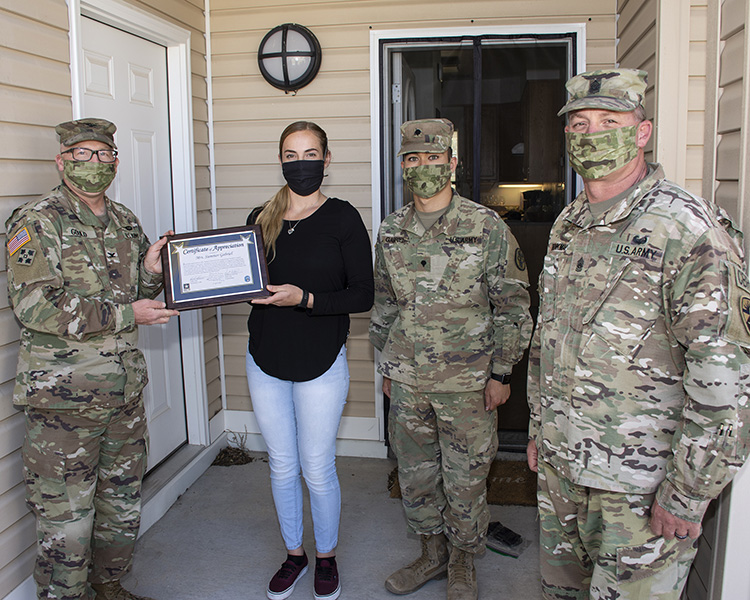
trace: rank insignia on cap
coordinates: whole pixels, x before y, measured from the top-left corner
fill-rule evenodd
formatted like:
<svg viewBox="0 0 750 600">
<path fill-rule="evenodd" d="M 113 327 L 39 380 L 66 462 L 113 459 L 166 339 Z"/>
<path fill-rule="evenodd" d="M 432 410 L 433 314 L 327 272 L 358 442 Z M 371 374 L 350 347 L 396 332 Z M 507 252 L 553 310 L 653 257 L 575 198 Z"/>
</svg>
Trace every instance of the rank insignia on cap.
<svg viewBox="0 0 750 600">
<path fill-rule="evenodd" d="M 23 245 L 30 241 L 30 237 L 27 228 L 24 227 L 12 238 L 7 242 L 7 246 L 9 254 L 9 256 L 13 256 L 15 252 L 19 250 Z"/>
<path fill-rule="evenodd" d="M 23 248 L 18 251 L 18 255 L 16 259 L 16 263 L 20 265 L 29 266 L 32 264 L 37 250 L 30 248 Z"/>
<path fill-rule="evenodd" d="M 647 85 L 647 72 L 635 69 L 618 68 L 616 69 L 601 69 L 579 74 L 572 77 L 566 82 L 566 88 L 570 96 L 567 102 L 558 113 L 558 116 L 583 109 L 598 109 L 619 112 L 628 112 L 644 107 L 644 102 Z"/>
<path fill-rule="evenodd" d="M 617 76 L 617 73 L 609 73 L 605 74 L 601 74 L 588 76 L 584 75 L 584 78 L 590 82 L 589 87 L 589 94 L 594 95 L 599 94 L 601 90 L 602 84 L 602 80 L 611 78 Z"/>
<path fill-rule="evenodd" d="M 401 125 L 401 147 L 398 153 L 399 156 L 412 153 L 441 153 L 447 151 L 450 147 L 454 130 L 453 124 L 446 119 L 436 118 L 407 121 Z"/>
</svg>

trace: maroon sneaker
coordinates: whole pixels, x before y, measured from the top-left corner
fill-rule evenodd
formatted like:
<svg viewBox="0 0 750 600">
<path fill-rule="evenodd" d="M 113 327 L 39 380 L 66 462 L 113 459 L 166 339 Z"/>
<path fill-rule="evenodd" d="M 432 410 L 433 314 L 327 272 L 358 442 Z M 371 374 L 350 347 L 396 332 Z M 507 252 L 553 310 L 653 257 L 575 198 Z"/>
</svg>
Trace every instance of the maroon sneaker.
<svg viewBox="0 0 750 600">
<path fill-rule="evenodd" d="M 299 579 L 307 572 L 308 558 L 304 553 L 304 559 L 301 565 L 295 564 L 288 556 L 286 560 L 270 581 L 267 591 L 267 597 L 271 600 L 283 600 L 289 597 L 293 592 L 295 586 Z"/>
<path fill-rule="evenodd" d="M 317 600 L 334 600 L 339 597 L 341 589 L 335 557 L 316 559 L 315 575 L 314 580 L 314 598 Z"/>
</svg>

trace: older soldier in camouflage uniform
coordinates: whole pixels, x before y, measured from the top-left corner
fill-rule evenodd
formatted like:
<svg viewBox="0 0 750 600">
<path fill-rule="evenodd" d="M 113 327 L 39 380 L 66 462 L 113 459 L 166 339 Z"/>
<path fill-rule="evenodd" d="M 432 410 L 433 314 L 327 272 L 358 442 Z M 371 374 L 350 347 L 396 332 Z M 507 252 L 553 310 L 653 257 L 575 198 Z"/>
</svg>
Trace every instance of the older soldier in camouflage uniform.
<svg viewBox="0 0 750 600">
<path fill-rule="evenodd" d="M 530 434 L 529 465 L 538 472 L 541 525 L 541 569 L 545 599 L 679 599 L 696 549 L 704 511 L 741 466 L 747 453 L 748 390 L 750 333 L 750 284 L 746 276 L 741 234 L 723 210 L 666 180 L 661 165 L 645 163 L 644 150 L 653 128 L 645 118 L 643 102 L 647 84 L 645 71 L 621 69 L 578 74 L 566 84 L 571 97 L 559 114 L 568 114 L 567 141 L 571 164 L 584 179 L 584 192 L 556 219 L 540 281 L 540 313 L 532 347 L 529 374 Z"/>
<path fill-rule="evenodd" d="M 63 182 L 45 198 L 17 208 L 6 223 L 8 288 L 11 305 L 22 326 L 14 404 L 25 411 L 26 431 L 23 455 L 28 504 L 37 517 L 38 552 L 34 574 L 39 598 L 127 600 L 141 598 L 122 589 L 119 580 L 129 569 L 140 520 L 140 489 L 145 463 L 147 441 L 146 420 L 141 392 L 147 381 L 145 358 L 137 348 L 137 325 L 164 323 L 177 312 L 165 309 L 164 303 L 151 299 L 162 289 L 160 253 L 165 237 L 151 247 L 136 217 L 125 207 L 104 196 L 116 173 L 115 124 L 99 119 L 85 119 L 57 125 L 62 150 L 55 160 Z"/>
<path fill-rule="evenodd" d="M 402 127 L 403 176 L 413 194 L 413 203 L 387 217 L 381 226 L 376 247 L 375 280 L 375 304 L 370 327 L 370 340 L 382 352 L 378 368 L 384 379 L 384 392 L 390 396 L 390 440 L 398 461 L 400 485 L 409 528 L 422 537 L 422 556 L 387 579 L 386 588 L 394 594 L 409 594 L 431 579 L 448 574 L 448 600 L 476 600 L 478 596 L 473 555 L 483 547 L 490 515 L 486 502 L 486 478 L 497 449 L 497 407 L 509 398 L 509 373 L 529 343 L 531 331 L 527 274 L 524 259 L 512 234 L 495 212 L 454 194 L 449 180 L 457 162 L 450 149 L 453 125 L 445 119 L 406 122 Z"/>
</svg>

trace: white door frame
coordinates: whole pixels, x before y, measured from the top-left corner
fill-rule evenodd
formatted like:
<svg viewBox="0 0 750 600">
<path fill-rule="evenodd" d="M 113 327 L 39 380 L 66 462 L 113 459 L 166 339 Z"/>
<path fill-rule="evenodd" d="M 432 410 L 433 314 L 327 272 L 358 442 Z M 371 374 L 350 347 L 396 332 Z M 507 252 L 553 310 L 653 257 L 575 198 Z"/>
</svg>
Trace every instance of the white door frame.
<svg viewBox="0 0 750 600">
<path fill-rule="evenodd" d="M 175 232 L 188 232 L 197 230 L 197 208 L 196 210 L 190 51 L 190 32 L 120 0 L 68 0 L 70 31 L 72 107 L 74 118 L 82 118 L 84 85 L 83 55 L 81 33 L 81 17 L 85 16 L 167 47 L 168 82 L 174 225 Z M 205 369 L 201 311 L 184 311 L 180 317 L 180 338 L 186 409 L 188 443 L 203 446 L 210 444 L 208 409 L 205 394 Z"/>
</svg>

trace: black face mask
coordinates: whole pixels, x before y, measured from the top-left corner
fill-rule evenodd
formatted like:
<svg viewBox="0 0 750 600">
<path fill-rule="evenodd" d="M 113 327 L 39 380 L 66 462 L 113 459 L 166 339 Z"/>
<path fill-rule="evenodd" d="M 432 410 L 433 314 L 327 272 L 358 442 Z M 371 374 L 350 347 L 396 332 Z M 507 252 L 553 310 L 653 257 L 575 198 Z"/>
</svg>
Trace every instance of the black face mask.
<svg viewBox="0 0 750 600">
<path fill-rule="evenodd" d="M 320 188 L 324 175 L 324 160 L 297 160 L 282 163 L 282 173 L 290 188 L 295 194 L 302 196 L 309 196 Z"/>
</svg>

